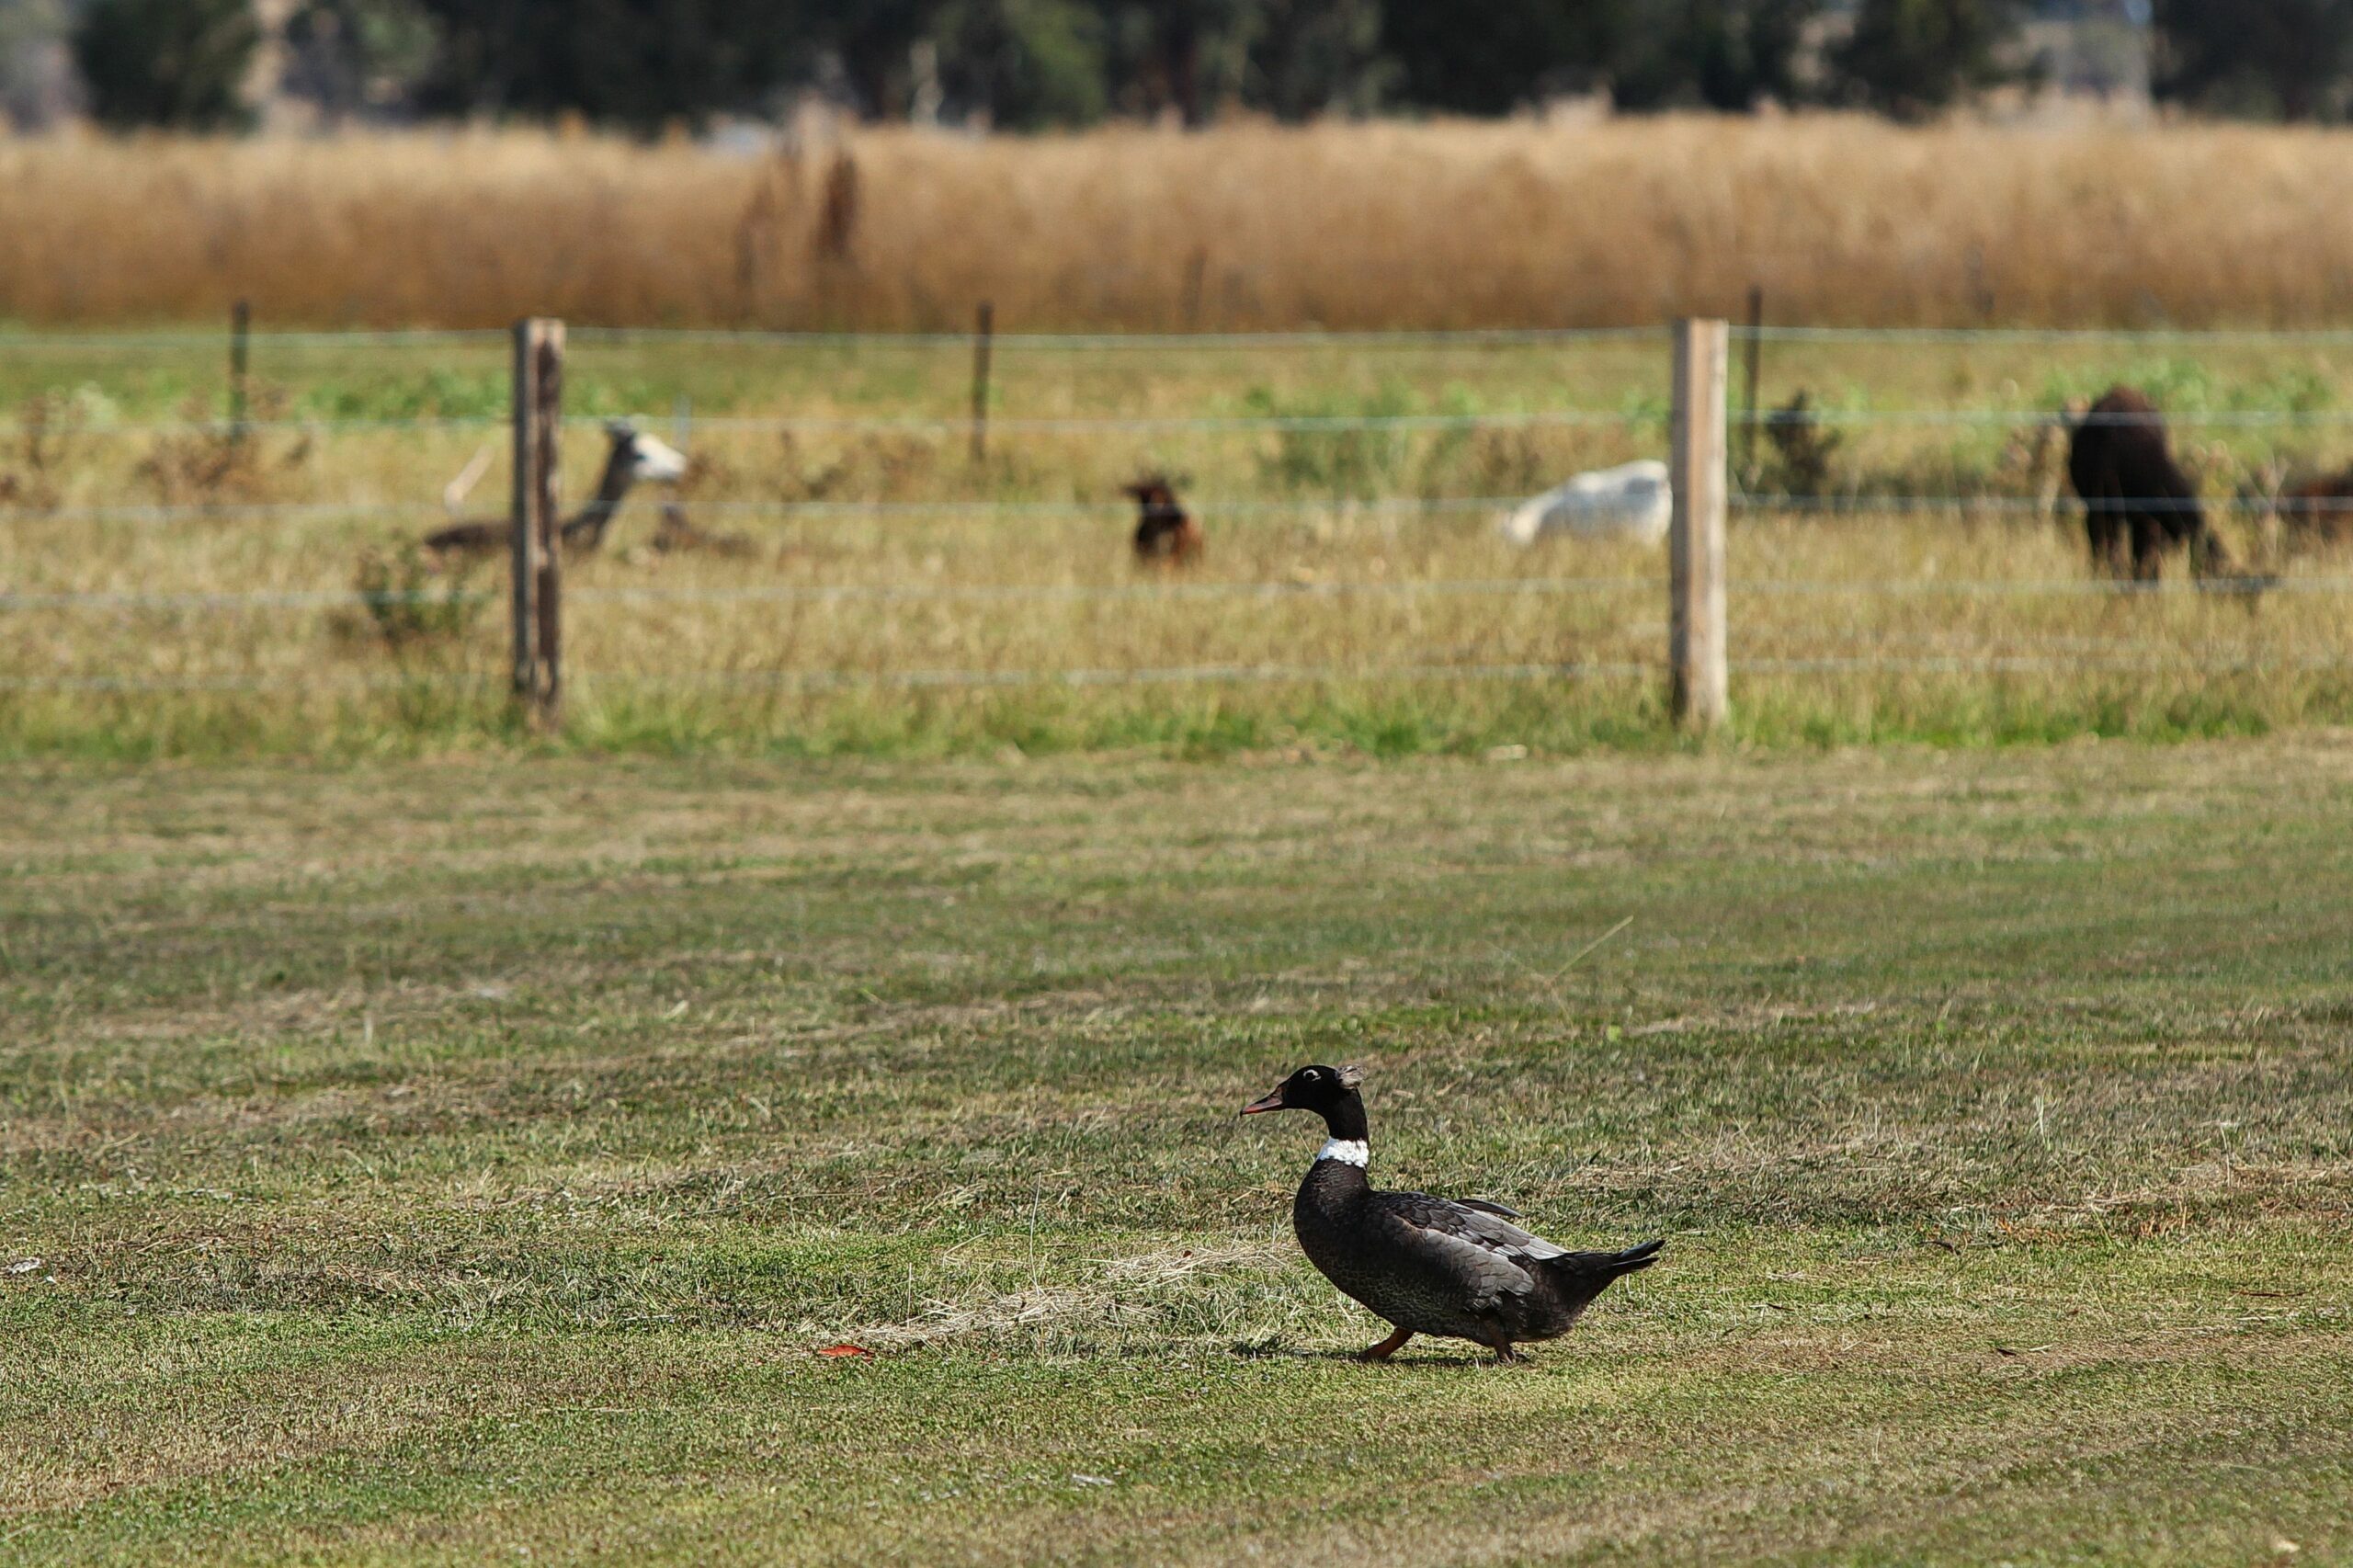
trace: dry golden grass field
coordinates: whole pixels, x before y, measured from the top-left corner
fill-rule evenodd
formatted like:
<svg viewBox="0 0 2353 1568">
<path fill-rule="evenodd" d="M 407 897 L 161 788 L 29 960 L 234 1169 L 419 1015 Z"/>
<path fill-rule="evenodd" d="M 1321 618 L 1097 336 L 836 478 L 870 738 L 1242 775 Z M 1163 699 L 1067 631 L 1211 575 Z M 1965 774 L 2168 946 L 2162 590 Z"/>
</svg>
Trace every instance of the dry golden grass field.
<svg viewBox="0 0 2353 1568">
<path fill-rule="evenodd" d="M 0 319 L 114 324 L 210 318 L 242 294 L 277 324 L 498 324 L 528 312 L 614 324 L 961 327 L 986 297 L 1008 324 L 1141 328 L 1655 324 L 1674 314 L 1733 311 L 1756 283 L 1782 321 L 1966 324 L 2312 324 L 2353 315 L 2353 143 L 2347 132 L 2195 125 L 2152 131 L 1913 128 L 1830 118 L 1231 127 L 1191 135 L 1129 128 L 1032 139 L 876 131 L 787 156 L 520 131 L 461 131 L 308 141 L 0 141 Z M 854 166 L 855 200 L 826 207 L 840 156 Z"/>
</svg>

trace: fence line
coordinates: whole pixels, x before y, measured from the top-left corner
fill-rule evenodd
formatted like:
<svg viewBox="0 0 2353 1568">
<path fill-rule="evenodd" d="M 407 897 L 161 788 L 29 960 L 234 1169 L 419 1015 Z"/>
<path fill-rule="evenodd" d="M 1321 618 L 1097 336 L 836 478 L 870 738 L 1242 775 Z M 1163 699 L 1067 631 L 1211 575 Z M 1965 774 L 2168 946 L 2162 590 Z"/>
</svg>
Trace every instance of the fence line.
<svg viewBox="0 0 2353 1568">
<path fill-rule="evenodd" d="M 31 507 L 0 507 L 0 523 L 60 521 L 74 522 L 173 522 L 257 517 L 279 519 L 301 520 L 382 516 L 445 516 L 444 508 L 437 502 L 410 502 L 158 504 L 46 508 Z"/>
<path fill-rule="evenodd" d="M 1808 407 L 1805 411 L 1758 409 L 1733 413 L 1733 423 L 1768 427 L 1816 425 L 1844 426 L 1894 425 L 1931 427 L 1945 426 L 2155 427 L 2180 426 L 2259 428 L 2276 426 L 2313 427 L 2353 425 L 2353 410 L 2253 410 L 2073 413 L 2064 410 L 1936 409 L 1846 409 Z"/>
<path fill-rule="evenodd" d="M 892 672 L 856 672 L 730 669 L 630 672 L 589 669 L 570 672 L 569 680 L 661 686 L 719 685 L 810 693 L 867 689 L 964 689 L 1254 683 L 1348 683 L 1382 680 L 1459 681 L 1637 678 L 1655 676 L 1666 668 L 1664 660 L 1619 660 L 1603 662 L 1531 662 L 1484 664 L 1402 663 L 1371 665 L 1246 664 L 986 671 L 953 668 Z M 1732 673 L 1754 676 L 1838 674 L 2035 674 L 2063 672 L 2244 674 L 2353 671 L 2353 656 L 2215 657 L 2187 648 L 2177 658 L 2153 657 L 2138 653 L 2109 657 L 2077 653 L 2063 656 L 1952 655 L 1890 658 L 1840 655 L 1733 659 Z M 408 688 L 461 684 L 502 691 L 503 676 L 485 672 L 405 673 L 208 679 L 93 676 L 0 678 L 0 691 L 40 693 L 244 693 Z"/>
<path fill-rule="evenodd" d="M 1132 501 L 1109 498 L 1098 501 L 943 500 L 939 501 L 699 500 L 682 504 L 696 514 L 818 518 L 915 518 L 972 516 L 1047 518 L 1132 516 Z M 446 506 L 433 500 L 347 502 L 150 504 L 92 506 L 0 507 L 0 522 L 168 522 L 248 517 L 299 520 L 377 517 L 448 517 Z M 1351 515 L 1436 516 L 1506 512 L 1531 498 L 1515 494 L 1466 496 L 1224 498 L 1193 499 L 1191 508 L 1209 517 Z M 1939 514 L 1991 513 L 2042 516 L 2059 506 L 2029 496 L 1869 495 L 1807 496 L 1783 493 L 1735 494 L 1729 502 L 1734 510 L 1804 515 Z M 2274 511 L 2313 516 L 2353 513 L 2353 495 L 2287 500 L 2247 496 L 2199 501 L 2172 497 L 2126 498 L 2105 503 L 2108 507 L 2154 512 L 2200 510 L 2228 515 L 2265 516 Z"/>
<path fill-rule="evenodd" d="M 1663 422 L 1665 412 L 1572 408 L 1483 414 L 1280 415 L 994 416 L 989 429 L 1037 434 L 1085 434 L 1094 432 L 1303 432 L 1370 430 L 1437 430 L 1647 424 Z M 505 428 L 506 420 L 490 415 L 421 415 L 372 418 L 191 419 L 132 420 L 40 427 L 63 439 L 190 435 L 297 434 L 313 436 L 422 430 L 444 431 Z M 705 415 L 686 420 L 689 429 L 768 432 L 965 434 L 972 427 L 970 415 Z M 563 420 L 567 426 L 603 428 L 616 416 L 647 426 L 676 422 L 675 415 L 574 415 Z M 19 421 L 0 424 L 0 436 L 22 436 L 35 428 Z"/>
<path fill-rule="evenodd" d="M 508 335 L 504 329 L 455 329 L 420 328 L 375 330 L 268 331 L 248 333 L 249 343 L 263 347 L 313 348 L 347 347 L 399 348 L 504 345 Z M 83 332 L 0 334 L 0 353 L 13 353 L 29 349 L 80 350 L 123 348 L 142 350 L 162 347 L 219 347 L 227 335 L 218 331 L 185 330 L 123 334 Z"/>
<path fill-rule="evenodd" d="M 1756 512 L 1834 515 L 1863 515 L 1877 512 L 1905 513 L 1947 513 L 1992 512 L 2039 515 L 2056 511 L 2062 503 L 2027 496 L 1879 495 L 1862 494 L 1810 496 L 1779 492 L 1734 496 L 1734 509 Z M 2203 501 L 2176 497 L 2144 497 L 2102 500 L 2103 509 L 2186 513 L 2199 511 L 2264 513 L 2276 508 L 2325 513 L 2353 508 L 2353 501 L 2330 497 L 2324 501 L 2282 503 L 2260 497 L 2240 497 Z"/>
<path fill-rule="evenodd" d="M 1192 333 L 992 333 L 995 350 L 1091 352 L 1372 348 L 1471 347 L 1664 340 L 1667 329 L 1658 326 Z M 974 335 L 970 331 L 932 333 L 858 333 L 745 329 L 674 329 L 585 326 L 574 329 L 574 338 L 588 345 L 688 344 L 865 348 L 870 347 L 969 350 Z"/>
<path fill-rule="evenodd" d="M 1667 330 L 1659 324 L 1594 326 L 1200 332 L 1040 332 L 995 334 L 998 349 L 1086 352 L 1481 347 L 1659 341 Z M 2353 331 L 2339 329 L 2245 328 L 2177 328 L 1895 327 L 1732 324 L 1731 337 L 1768 342 L 1909 346 L 1983 343 L 2046 346 L 2122 344 L 2299 345 L 2353 347 Z M 971 347 L 970 331 L 898 332 L 605 326 L 584 324 L 570 329 L 580 343 L 622 347 L 642 344 L 961 350 Z M 505 328 L 397 328 L 256 331 L 250 335 L 256 348 L 504 347 L 508 335 Z M 0 352 L 216 347 L 223 338 L 219 331 L 174 330 L 125 333 L 75 331 L 0 333 Z"/>
<path fill-rule="evenodd" d="M 1152 599 L 1579 595 L 1644 589 L 1655 586 L 1648 578 L 1463 579 L 1311 582 L 1283 580 L 1107 585 L 785 585 L 733 588 L 626 588 L 574 590 L 565 597 L 574 603 L 671 604 L 882 602 L 1073 602 Z M 392 607 L 492 602 L 503 597 L 494 593 L 437 593 L 429 590 L 169 593 L 99 590 L 0 594 L 0 610 L 63 609 L 101 611 L 122 609 L 215 610 Z"/>
<path fill-rule="evenodd" d="M 587 670 L 588 680 L 801 691 L 1290 682 L 1459 681 L 1646 677 L 1667 670 L 1669 661 L 1630 659 L 1481 661 L 1483 638 L 1457 638 L 1377 663 L 1238 662 L 1065 668 Z M 2353 669 L 2353 656 L 2288 656 L 2248 650 L 2252 636 L 2203 646 L 2089 637 L 1982 634 L 1966 649 L 1943 633 L 1893 635 L 1844 626 L 1761 635 L 1761 654 L 1712 665 L 1751 676 L 2113 671 L 2190 673 Z M 702 588 L 614 588 L 573 595 L 575 604 L 1120 603 L 1154 599 L 1613 594 L 1658 585 L 1640 576 L 1314 582 L 778 585 Z M 1668 410 L 1632 405 L 1483 413 L 1037 416 L 992 419 L 998 434 L 1436 432 L 1564 426 L 1659 427 Z M 1740 415 L 1746 425 L 1977 428 L 2018 426 L 2353 426 L 2353 411 L 2302 409 L 2078 415 L 2031 410 L 1862 408 Z M 1411 334 L 1010 335 L 994 342 L 1006 351 L 1461 346 L 1653 340 L 1657 328 Z M 450 591 L 196 593 L 84 592 L 0 594 L 0 609 L 239 611 L 476 604 L 499 596 Z M 495 689 L 488 672 L 303 672 L 244 677 L 89 675 L 0 678 L 0 691 L 126 692 L 412 689 L 460 683 Z M 119 421 L 85 426 L 18 423 L 17 434 L 45 428 L 64 438 L 189 432 L 231 438 L 261 432 L 492 430 L 510 423 L 489 415 L 418 415 L 390 418 Z M 2020 579 L 1871 582 L 1763 578 L 1730 582 L 1733 594 L 1806 596 L 2142 596 L 2153 584 Z M 1103 515 L 1124 505 L 1084 502 L 705 502 L 700 510 L 793 516 Z M 1682 496 L 1721 489 L 1729 478 L 1721 451 L 1728 415 L 1722 389 L 1694 391 L 1678 375 L 1677 448 L 1702 453 L 1677 481 L 1677 560 L 1694 541 Z M 710 431 L 901 432 L 961 437 L 976 428 L 973 416 L 708 415 L 691 423 Z M 971 347 L 971 333 L 889 335 L 584 332 L 590 342 Z M 1753 511 L 2010 510 L 2045 505 L 2024 497 L 1758 495 L 1735 502 Z M 218 505 L 82 509 L 84 517 L 355 516 L 432 515 L 428 503 Z M 1331 498 L 1195 503 L 1226 514 L 1356 510 L 1408 513 L 1489 510 L 1517 505 L 1520 497 L 1404 497 L 1358 504 Z M 277 334 L 262 347 L 500 342 L 506 334 Z M 2353 577 L 2204 583 L 2228 592 L 2346 593 Z M 516 430 L 602 424 L 595 415 L 561 416 L 551 394 L 513 418 Z M 1590 634 L 1597 653 L 1651 631 L 1623 624 Z M 2158 334 L 2029 334 L 2033 341 L 2163 337 Z M 1877 334 L 1891 342 L 1926 342 L 1958 334 Z M 1722 593 L 1717 590 L 1712 637 L 1722 645 Z M 2152 498 L 2143 509 L 2187 508 L 2180 498 Z M 21 507 L 0 517 L 74 516 Z M 1817 329 L 1760 329 L 1756 341 Z M 153 341 L 219 342 L 210 333 Z M 543 544 L 552 502 L 539 502 Z M 2315 335 L 2243 335 L 2251 342 Z M 540 618 L 551 650 L 553 615 Z M 1722 323 L 1701 325 L 1722 345 Z M 2353 508 L 2332 499 L 2311 510 Z"/>
<path fill-rule="evenodd" d="M 2006 596 L 2141 598 L 2163 593 L 2167 585 L 2158 581 L 2097 579 L 1953 579 L 1828 580 L 1744 579 L 1735 576 L 1729 584 L 1733 592 L 1787 596 Z M 2194 585 L 2197 593 L 2254 597 L 2268 593 L 2340 594 L 2353 592 L 2353 577 L 2236 578 L 2208 579 Z"/>
<path fill-rule="evenodd" d="M 2263 346 L 2284 344 L 2353 347 L 2353 331 L 2337 329 L 2052 328 L 2017 327 L 1936 328 L 1783 325 L 1749 326 L 1734 324 L 1731 333 L 1735 339 L 1756 338 L 1764 342 L 1932 345 L 1986 343 L 2059 346 L 2109 343 L 2199 343 Z"/>
<path fill-rule="evenodd" d="M 1664 426 L 1669 410 L 1661 408 L 1564 408 L 1465 414 L 1039 416 L 990 416 L 989 430 L 1037 435 L 1210 433 L 1336 433 Z M 1976 428 L 2113 426 L 2331 429 L 2353 426 L 2353 409 L 2199 411 L 2073 415 L 2062 410 L 1821 408 L 1799 415 L 1768 409 L 1733 412 L 1731 424 L 1768 429 L 1796 425 L 1842 427 Z M 403 416 L 116 420 L 35 426 L 19 420 L 0 423 L 0 437 L 17 437 L 40 429 L 63 440 L 191 436 L 300 435 L 313 437 L 412 431 L 451 432 L 504 428 L 507 421 L 494 415 L 406 415 Z M 779 433 L 965 435 L 973 427 L 971 415 L 568 415 L 567 426 L 602 428 L 619 417 L 647 427 L 684 425 L 690 430 Z"/>
<path fill-rule="evenodd" d="M 1069 603 L 1208 599 L 1289 599 L 1573 597 L 1654 590 L 1658 583 L 1649 577 L 1583 577 L 1302 581 L 1288 579 L 1130 584 L 913 584 L 783 585 L 722 588 L 583 588 L 566 595 L 574 603 L 627 605 L 1003 603 Z M 503 597 L 496 593 L 391 589 L 171 593 L 120 590 L 0 592 L 0 612 L 152 610 L 211 612 L 419 607 L 491 603 Z M 1850 580 L 1753 579 L 1734 576 L 1728 583 L 1730 592 L 1765 597 L 1926 597 L 2143 598 L 2169 591 L 2165 583 L 2088 579 L 1920 579 Z M 2353 595 L 2353 576 L 2334 576 L 2210 580 L 2195 587 L 2199 594 Z"/>
<path fill-rule="evenodd" d="M 1199 683 L 1640 676 L 1664 667 L 1654 660 L 1608 663 L 1420 664 L 1371 665 L 1245 664 L 989 671 L 950 668 L 891 672 L 800 671 L 736 669 L 631 672 L 574 669 L 569 679 L 661 685 L 712 684 L 820 691 L 879 688 L 987 688 L 1063 685 L 1076 687 Z M 179 680 L 167 677 L 28 677 L 0 679 L 0 691 L 250 692 L 332 689 L 337 682 L 309 676 L 299 677 Z M 364 689 L 458 681 L 494 687 L 499 678 L 484 672 L 451 672 L 426 676 L 358 675 L 342 684 Z"/>
<path fill-rule="evenodd" d="M 1313 432 L 1441 430 L 1654 423 L 1664 421 L 1665 412 L 1569 408 L 1480 414 L 1282 415 L 990 416 L 990 433 L 1081 434 L 1095 432 Z M 801 431 L 963 434 L 972 429 L 971 416 L 697 416 L 695 428 L 790 432 Z M 594 416 L 577 416 L 568 424 L 602 424 Z"/>
<path fill-rule="evenodd" d="M 377 417 L 301 417 L 271 419 L 183 418 L 28 424 L 21 419 L 0 423 L 0 436 L 15 437 L 39 431 L 63 441 L 136 437 L 183 436 L 237 437 L 259 434 L 294 434 L 318 436 L 360 433 L 461 430 L 504 428 L 508 421 L 495 415 L 404 415 Z M 583 418 L 573 423 L 603 423 Z"/>
</svg>

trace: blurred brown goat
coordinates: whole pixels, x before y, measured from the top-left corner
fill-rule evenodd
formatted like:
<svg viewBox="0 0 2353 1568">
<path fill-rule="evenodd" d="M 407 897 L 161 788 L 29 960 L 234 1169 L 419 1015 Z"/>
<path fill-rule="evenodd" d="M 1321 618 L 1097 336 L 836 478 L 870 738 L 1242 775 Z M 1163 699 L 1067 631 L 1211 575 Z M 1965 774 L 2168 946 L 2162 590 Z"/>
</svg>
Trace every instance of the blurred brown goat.
<svg viewBox="0 0 2353 1568">
<path fill-rule="evenodd" d="M 1133 550 L 1140 562 L 1184 565 L 1199 559 L 1205 541 L 1202 527 L 1183 509 L 1166 478 L 1154 474 L 1122 487 L 1124 494 L 1138 501 L 1139 517 L 1133 536 Z"/>
<path fill-rule="evenodd" d="M 2283 537 L 2292 546 L 2325 546 L 2353 541 L 2353 468 L 2290 484 L 2281 490 L 2275 504 Z"/>
<path fill-rule="evenodd" d="M 2195 576 L 2231 576 L 2235 571 L 2226 551 L 2209 526 L 2193 484 L 2171 455 L 2163 417 L 2147 396 L 2130 387 L 2111 387 L 2072 427 L 2068 458 L 2069 478 L 2085 506 L 2086 533 L 2094 568 L 2120 577 L 2128 572 L 2134 580 L 2155 581 L 2164 554 L 2185 544 Z"/>
</svg>

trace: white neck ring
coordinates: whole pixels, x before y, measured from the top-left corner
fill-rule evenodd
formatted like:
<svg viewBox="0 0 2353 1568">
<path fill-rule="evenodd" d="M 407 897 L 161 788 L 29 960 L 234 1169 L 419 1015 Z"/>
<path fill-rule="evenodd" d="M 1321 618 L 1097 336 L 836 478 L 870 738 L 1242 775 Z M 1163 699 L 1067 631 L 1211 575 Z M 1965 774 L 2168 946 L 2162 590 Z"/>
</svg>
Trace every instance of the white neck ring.
<svg viewBox="0 0 2353 1568">
<path fill-rule="evenodd" d="M 1346 1140 L 1331 1138 L 1322 1146 L 1316 1155 L 1316 1161 L 1332 1160 L 1363 1168 L 1369 1166 L 1369 1145 L 1364 1140 Z"/>
</svg>

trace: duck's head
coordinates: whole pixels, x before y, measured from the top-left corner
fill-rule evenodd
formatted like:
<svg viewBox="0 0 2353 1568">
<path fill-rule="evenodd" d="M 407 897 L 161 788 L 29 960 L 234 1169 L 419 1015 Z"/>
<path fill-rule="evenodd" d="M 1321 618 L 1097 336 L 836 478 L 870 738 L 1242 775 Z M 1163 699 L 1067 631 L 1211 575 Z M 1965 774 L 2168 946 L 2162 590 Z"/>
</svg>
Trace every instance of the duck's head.
<svg viewBox="0 0 2353 1568">
<path fill-rule="evenodd" d="M 1289 1109 L 1309 1110 L 1321 1115 L 1334 1139 L 1363 1141 L 1367 1134 L 1367 1120 L 1358 1088 L 1363 1074 L 1356 1066 L 1333 1067 L 1320 1064 L 1300 1068 L 1271 1092 L 1242 1108 L 1241 1116 Z"/>
</svg>

